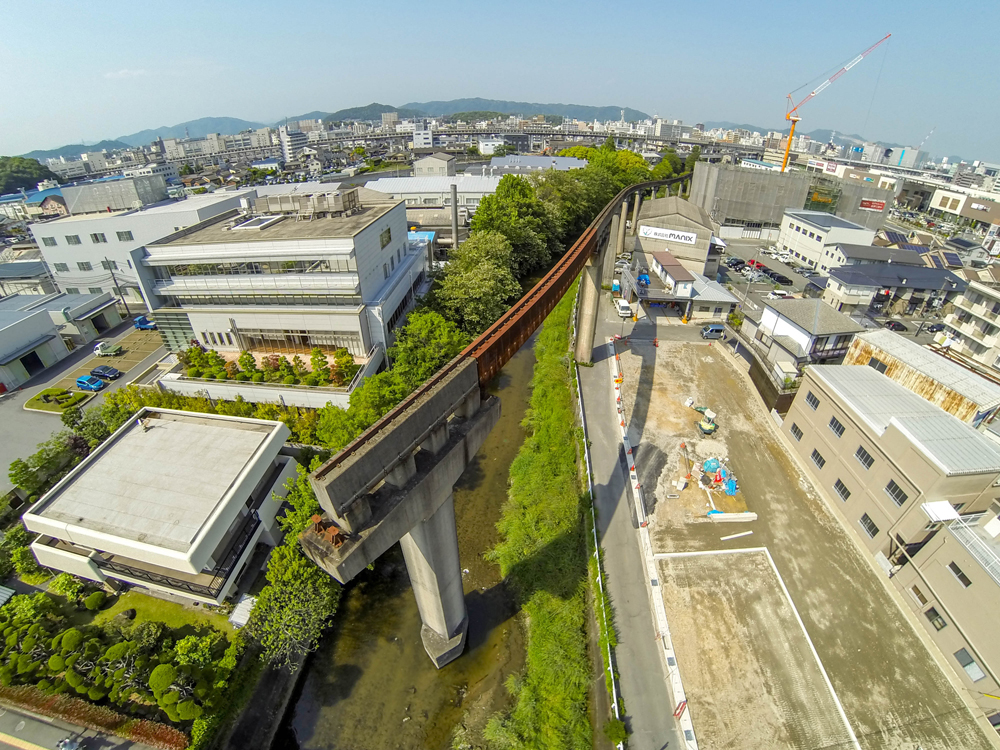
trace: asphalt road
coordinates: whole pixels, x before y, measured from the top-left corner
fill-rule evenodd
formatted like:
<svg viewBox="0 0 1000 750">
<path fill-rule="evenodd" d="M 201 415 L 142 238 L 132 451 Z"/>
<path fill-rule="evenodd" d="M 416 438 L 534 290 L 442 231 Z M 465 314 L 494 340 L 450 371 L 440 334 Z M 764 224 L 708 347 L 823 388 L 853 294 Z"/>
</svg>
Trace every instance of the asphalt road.
<svg viewBox="0 0 1000 750">
<path fill-rule="evenodd" d="M 668 690 L 661 658 L 662 650 L 656 642 L 652 614 L 632 507 L 626 492 L 620 442 L 611 428 L 614 418 L 609 386 L 609 374 L 603 342 L 616 333 L 651 339 L 658 336 L 656 323 L 646 317 L 634 324 L 618 317 L 611 306 L 610 295 L 601 297 L 595 345 L 600 357 L 592 368 L 580 368 L 581 395 L 589 428 L 594 476 L 594 500 L 605 559 L 608 588 L 614 609 L 619 643 L 616 654 L 621 693 L 626 710 L 625 720 L 631 732 L 629 747 L 633 750 L 675 750 L 685 746 L 672 716 L 674 704 Z M 670 336 L 697 336 L 697 326 L 662 326 Z"/>
<path fill-rule="evenodd" d="M 48 750 L 55 747 L 63 738 L 79 741 L 81 750 L 152 750 L 147 745 L 81 728 L 65 722 L 0 707 L 0 750 Z"/>
<path fill-rule="evenodd" d="M 25 403 L 42 389 L 51 387 L 93 354 L 92 344 L 80 347 L 54 366 L 44 371 L 11 394 L 0 397 L 0 479 L 0 494 L 6 494 L 13 486 L 7 475 L 7 467 L 17 458 L 23 458 L 35 452 L 37 445 L 51 437 L 53 433 L 63 428 L 59 415 L 23 410 Z M 102 404 L 104 394 L 123 387 L 165 354 L 165 349 L 160 347 L 85 404 L 84 409 Z M 115 328 L 111 335 L 101 336 L 101 341 L 119 341 L 134 331 L 130 321 Z"/>
</svg>

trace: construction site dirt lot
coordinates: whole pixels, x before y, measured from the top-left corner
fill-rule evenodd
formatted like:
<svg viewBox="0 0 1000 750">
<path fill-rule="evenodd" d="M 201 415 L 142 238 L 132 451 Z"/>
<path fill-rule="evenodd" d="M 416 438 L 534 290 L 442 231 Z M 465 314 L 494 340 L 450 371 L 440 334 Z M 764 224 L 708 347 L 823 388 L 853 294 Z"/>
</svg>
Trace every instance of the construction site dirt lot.
<svg viewBox="0 0 1000 750">
<path fill-rule="evenodd" d="M 764 551 L 750 551 L 728 554 L 703 554 L 657 560 L 666 610 L 696 732 L 702 748 L 768 748 L 779 749 L 851 747 L 851 737 L 817 661 Z"/>
<path fill-rule="evenodd" d="M 655 553 L 757 547 L 768 549 L 863 749 L 906 750 L 984 749 L 994 747 L 936 660 L 898 607 L 860 551 L 785 450 L 755 390 L 719 345 L 660 341 L 660 345 L 621 349 L 622 401 L 650 519 L 650 531 Z M 725 457 L 738 480 L 747 508 L 758 514 L 758 521 L 742 524 L 714 524 L 705 519 L 705 493 L 701 490 L 678 493 L 673 484 L 684 471 L 682 441 L 693 458 Z M 759 720 L 755 712 L 746 710 L 745 699 L 727 706 L 730 736 L 753 736 Z M 789 687 L 776 685 L 785 672 L 758 672 L 765 683 L 753 688 L 775 703 L 767 712 L 776 718 L 785 714 L 776 697 L 789 693 Z M 699 414 L 683 404 L 688 397 L 718 413 L 719 431 L 712 437 L 703 438 L 695 425 Z M 724 747 L 699 730 L 699 716 L 712 709 L 690 701 L 699 746 Z M 693 621 L 683 620 L 670 628 L 675 641 L 697 644 Z M 716 629 L 719 642 L 726 641 L 725 623 L 702 619 L 696 627 Z M 749 530 L 754 534 L 722 542 L 720 537 Z M 683 652 L 679 661 L 681 676 L 687 678 Z M 773 747 L 738 743 L 727 747 Z M 785 638 L 797 637 L 781 627 Z"/>
</svg>

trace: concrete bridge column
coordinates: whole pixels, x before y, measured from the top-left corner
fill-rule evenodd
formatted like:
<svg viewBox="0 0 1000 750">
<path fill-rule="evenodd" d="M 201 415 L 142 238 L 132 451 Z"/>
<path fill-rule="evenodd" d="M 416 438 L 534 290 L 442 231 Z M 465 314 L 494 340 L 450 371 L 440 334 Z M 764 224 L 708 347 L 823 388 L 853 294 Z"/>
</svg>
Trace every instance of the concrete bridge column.
<svg viewBox="0 0 1000 750">
<path fill-rule="evenodd" d="M 614 274 L 614 264 L 617 257 L 610 244 L 617 242 L 618 230 L 620 219 L 618 215 L 612 217 L 607 241 L 602 249 L 602 256 L 604 259 L 602 270 L 603 276 L 609 280 L 613 278 Z"/>
<path fill-rule="evenodd" d="M 596 323 L 601 287 L 601 272 L 600 259 L 591 257 L 587 262 L 580 277 L 582 286 L 578 310 L 578 318 L 575 356 L 577 361 L 586 364 L 592 362 L 593 341 L 596 330 Z"/>
<path fill-rule="evenodd" d="M 400 541 L 413 591 L 422 620 L 421 637 L 426 651 L 438 669 L 456 658 L 463 651 L 468 629 L 468 618 L 464 598 L 456 526 L 453 495 L 449 493 L 448 497 L 430 517 L 416 524 Z"/>
<path fill-rule="evenodd" d="M 621 255 L 624 250 L 624 242 L 628 210 L 628 200 L 622 202 L 622 204 L 617 237 L 616 241 L 615 256 Z"/>
<path fill-rule="evenodd" d="M 634 203 L 632 219 L 632 231 L 631 233 L 634 237 L 638 232 L 638 220 L 640 207 L 642 200 L 642 191 L 635 193 L 634 199 L 635 203 Z"/>
</svg>

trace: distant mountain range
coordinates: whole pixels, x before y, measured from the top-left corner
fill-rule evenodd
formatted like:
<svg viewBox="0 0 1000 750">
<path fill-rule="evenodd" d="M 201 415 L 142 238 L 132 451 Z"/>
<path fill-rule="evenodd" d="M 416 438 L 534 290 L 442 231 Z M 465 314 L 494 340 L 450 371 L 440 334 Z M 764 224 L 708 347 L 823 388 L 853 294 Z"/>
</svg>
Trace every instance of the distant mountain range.
<svg viewBox="0 0 1000 750">
<path fill-rule="evenodd" d="M 404 108 L 423 112 L 430 116 L 447 116 L 462 112 L 477 111 L 489 111 L 507 114 L 518 114 L 526 117 L 533 115 L 557 115 L 565 118 L 591 121 L 595 119 L 602 121 L 620 119 L 623 108 L 626 121 L 646 119 L 650 116 L 644 112 L 625 107 L 607 106 L 602 107 L 583 105 L 551 103 L 547 104 L 473 98 L 465 98 L 447 101 L 413 102 L 403 105 Z"/>
<path fill-rule="evenodd" d="M 77 157 L 81 154 L 87 152 L 128 148 L 129 144 L 116 140 L 105 140 L 92 144 L 72 144 L 49 150 L 37 150 L 24 154 L 23 157 L 36 159 L 43 163 L 49 158 L 70 157 Z"/>
<path fill-rule="evenodd" d="M 203 137 L 211 133 L 218 133 L 228 135 L 237 133 L 244 130 L 264 127 L 264 124 L 230 117 L 205 117 L 171 126 L 164 126 L 154 129 L 143 130 L 129 135 L 119 136 L 117 140 L 126 143 L 130 146 L 145 146 L 158 138 L 183 138 L 187 137 L 198 138 Z"/>
</svg>

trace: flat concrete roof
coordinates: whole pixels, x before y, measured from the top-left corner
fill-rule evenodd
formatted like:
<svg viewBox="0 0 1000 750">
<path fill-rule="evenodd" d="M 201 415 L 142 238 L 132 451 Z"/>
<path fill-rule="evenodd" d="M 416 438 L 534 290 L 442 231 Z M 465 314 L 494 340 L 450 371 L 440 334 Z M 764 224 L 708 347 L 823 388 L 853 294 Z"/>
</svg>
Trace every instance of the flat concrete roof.
<svg viewBox="0 0 1000 750">
<path fill-rule="evenodd" d="M 359 212 L 350 215 L 297 221 L 293 215 L 289 215 L 258 230 L 233 231 L 226 228 L 233 217 L 225 215 L 218 220 L 198 229 L 150 243 L 150 247 L 156 246 L 167 247 L 190 245 L 225 244 L 329 238 L 351 238 L 403 202 L 402 201 L 364 206 Z"/>
<path fill-rule="evenodd" d="M 156 411 L 149 413 L 145 429 L 133 420 L 63 480 L 31 514 L 104 534 L 186 553 L 234 483 L 278 424 L 254 420 L 220 419 L 215 416 Z"/>
<path fill-rule="evenodd" d="M 832 214 L 820 211 L 802 210 L 791 211 L 786 209 L 785 214 L 798 220 L 824 229 L 839 228 L 864 230 L 865 227 Z"/>
</svg>

